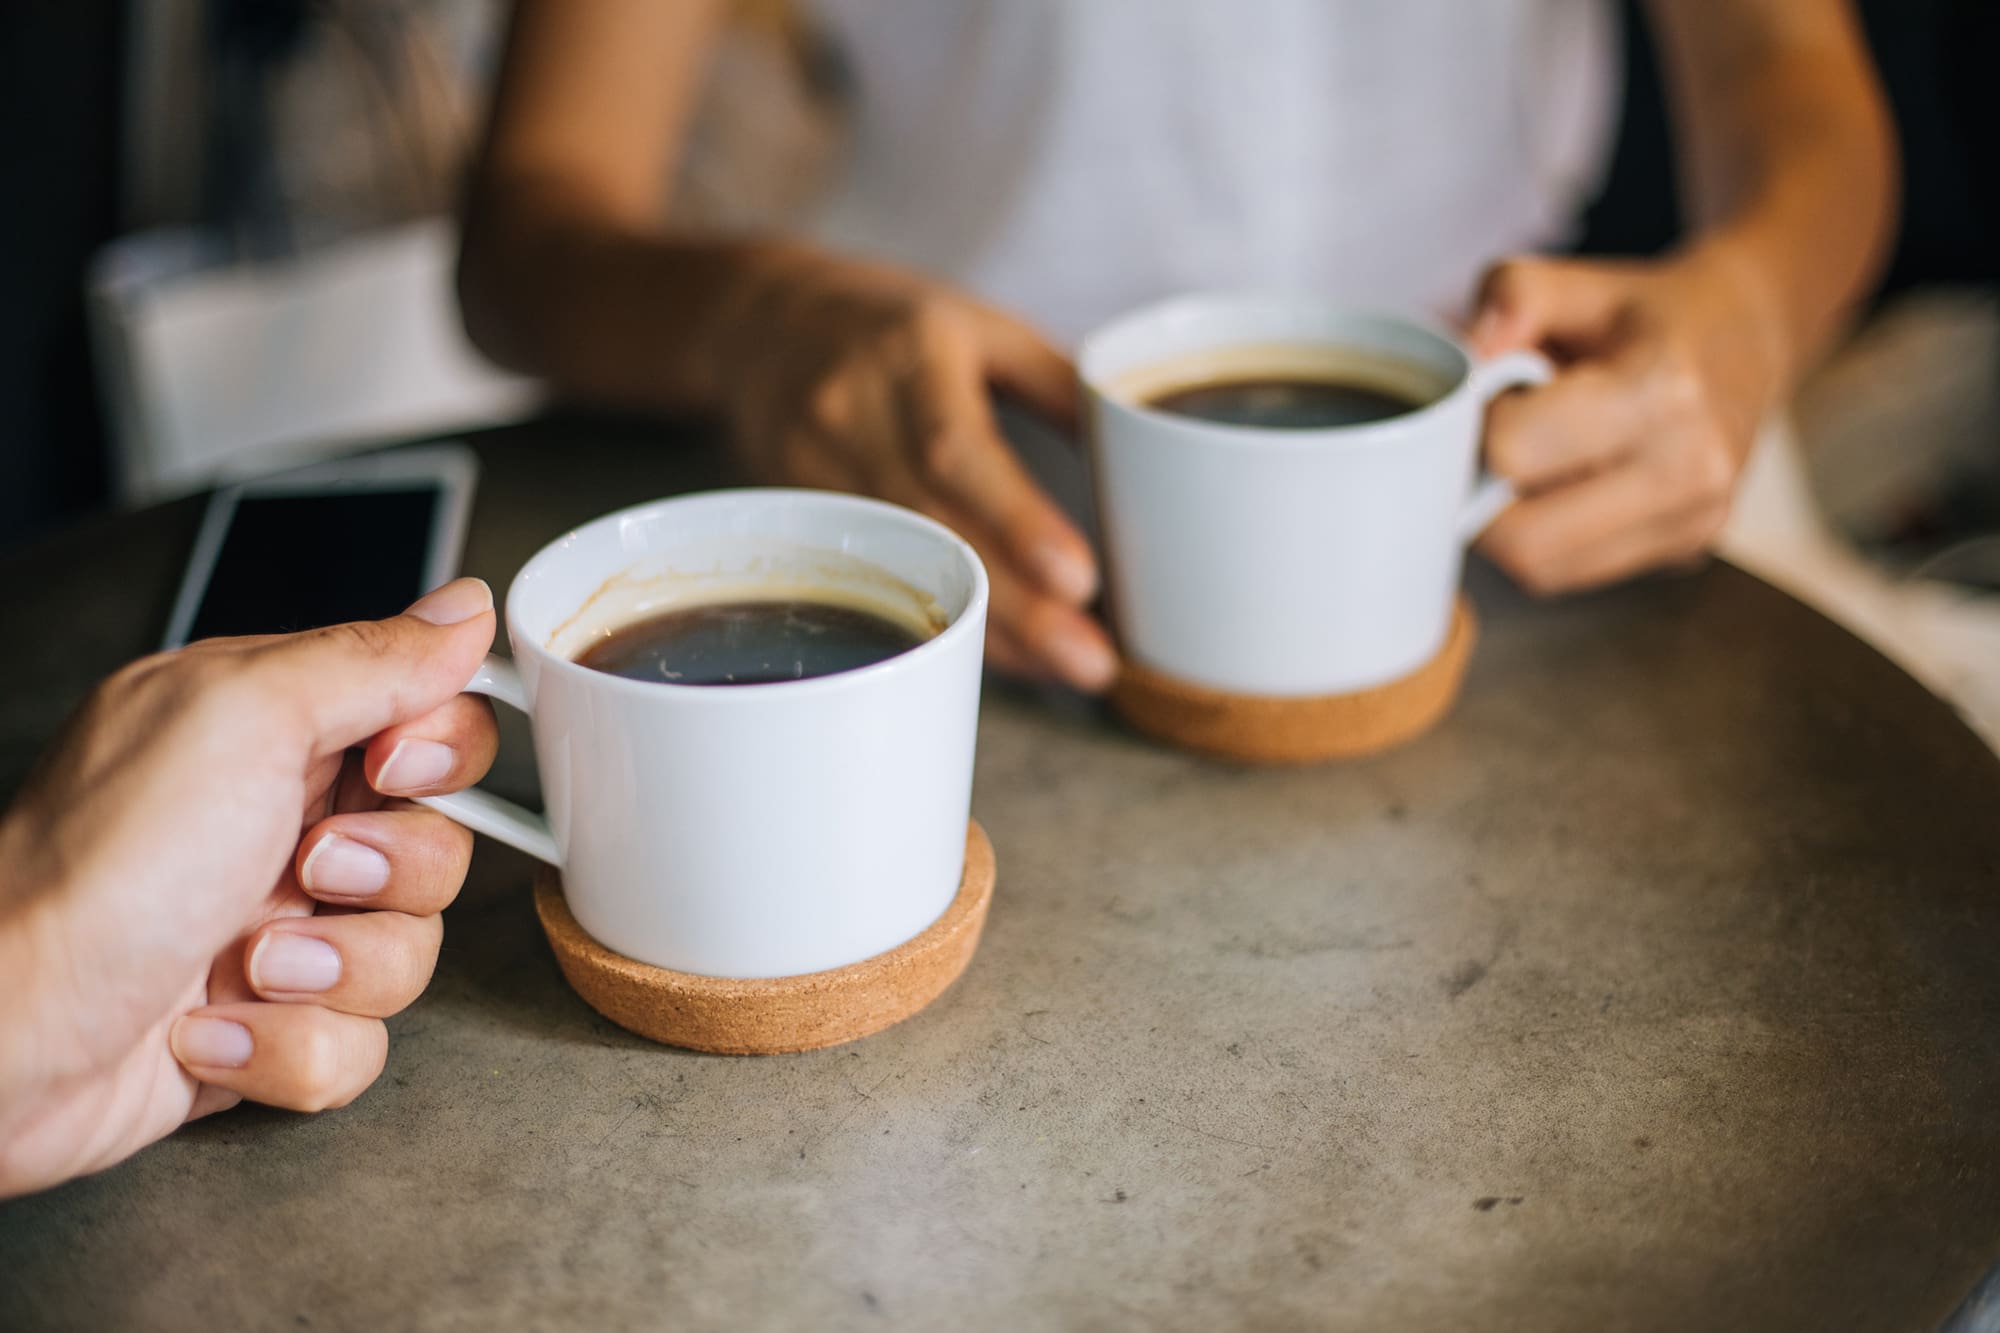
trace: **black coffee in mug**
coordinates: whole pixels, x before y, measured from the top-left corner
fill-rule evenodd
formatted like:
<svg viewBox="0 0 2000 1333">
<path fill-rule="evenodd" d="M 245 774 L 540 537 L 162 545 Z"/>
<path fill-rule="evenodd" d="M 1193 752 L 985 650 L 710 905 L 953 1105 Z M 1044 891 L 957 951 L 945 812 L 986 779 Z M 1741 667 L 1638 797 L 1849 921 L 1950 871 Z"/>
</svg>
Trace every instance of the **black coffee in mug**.
<svg viewBox="0 0 2000 1333">
<path fill-rule="evenodd" d="M 849 605 L 804 599 L 719 602 L 680 607 L 623 625 L 577 654 L 575 660 L 586 667 L 634 680 L 690 685 L 756 685 L 826 676 L 865 667 L 909 651 L 930 637 L 887 617 Z"/>
<path fill-rule="evenodd" d="M 1426 405 L 1428 401 L 1357 380 L 1270 374 L 1225 378 L 1168 388 L 1144 397 L 1141 404 L 1154 410 L 1217 424 L 1285 430 L 1307 430 L 1362 425 L 1403 415 Z"/>
</svg>

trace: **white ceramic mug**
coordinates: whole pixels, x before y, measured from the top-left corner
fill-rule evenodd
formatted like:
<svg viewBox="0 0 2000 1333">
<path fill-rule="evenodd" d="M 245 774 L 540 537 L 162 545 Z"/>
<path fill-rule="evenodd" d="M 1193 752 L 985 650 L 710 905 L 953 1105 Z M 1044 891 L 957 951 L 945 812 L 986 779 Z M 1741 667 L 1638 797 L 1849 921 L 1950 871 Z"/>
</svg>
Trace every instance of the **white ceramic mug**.
<svg viewBox="0 0 2000 1333">
<path fill-rule="evenodd" d="M 879 954 L 919 934 L 943 913 L 960 885 L 967 830 L 988 591 L 985 570 L 968 544 L 933 520 L 879 501 L 812 491 L 738 490 L 663 500 L 608 515 L 554 540 L 522 567 L 505 599 L 512 661 L 491 656 L 469 686 L 528 713 L 547 814 L 541 816 L 478 789 L 425 801 L 459 821 L 561 868 L 570 910 L 588 934 L 624 956 L 688 973 L 731 977 L 788 976 L 835 968 Z M 938 630 L 909 651 L 860 669 L 796 681 L 738 687 L 629 680 L 579 665 L 572 657 L 611 630 L 678 605 L 792 594 L 838 600 Z"/>
<path fill-rule="evenodd" d="M 1078 362 L 1086 392 L 1092 464 L 1114 622 L 1124 653 L 1142 665 L 1196 684 L 1234 693 L 1298 697 L 1362 690 L 1406 675 L 1434 657 L 1446 639 L 1466 545 L 1512 498 L 1504 483 L 1476 477 L 1484 408 L 1500 391 L 1547 380 L 1550 364 L 1528 352 L 1478 364 L 1458 341 L 1417 323 L 1280 295 L 1237 293 L 1179 297 L 1122 317 L 1084 340 Z M 1217 424 L 1145 408 L 1148 396 L 1208 380 L 1292 375 L 1350 378 L 1404 394 L 1425 406 L 1381 421 L 1320 429 L 1284 429 Z"/>
</svg>

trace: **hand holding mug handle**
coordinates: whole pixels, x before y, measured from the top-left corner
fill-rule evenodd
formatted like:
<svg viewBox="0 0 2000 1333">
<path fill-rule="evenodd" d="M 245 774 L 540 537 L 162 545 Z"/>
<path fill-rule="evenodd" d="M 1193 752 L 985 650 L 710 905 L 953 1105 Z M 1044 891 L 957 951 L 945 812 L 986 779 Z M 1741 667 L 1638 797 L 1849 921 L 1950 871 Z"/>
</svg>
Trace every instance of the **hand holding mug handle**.
<svg viewBox="0 0 2000 1333">
<path fill-rule="evenodd" d="M 440 812 L 476 833 L 483 833 L 554 866 L 562 866 L 561 856 L 545 816 L 475 786 L 456 793 L 415 798 L 418 802 Z M 523 680 L 511 660 L 489 654 L 463 692 L 485 695 L 526 713 L 530 706 Z"/>
<path fill-rule="evenodd" d="M 1475 366 L 1470 375 L 1471 388 L 1483 417 L 1486 407 L 1501 394 L 1516 388 L 1545 385 L 1555 377 L 1555 367 L 1544 354 L 1532 350 L 1519 350 Z M 1459 518 L 1459 537 L 1466 545 L 1476 540 L 1484 531 L 1516 498 L 1513 486 L 1504 479 L 1493 475 L 1482 467 L 1479 479 Z"/>
</svg>

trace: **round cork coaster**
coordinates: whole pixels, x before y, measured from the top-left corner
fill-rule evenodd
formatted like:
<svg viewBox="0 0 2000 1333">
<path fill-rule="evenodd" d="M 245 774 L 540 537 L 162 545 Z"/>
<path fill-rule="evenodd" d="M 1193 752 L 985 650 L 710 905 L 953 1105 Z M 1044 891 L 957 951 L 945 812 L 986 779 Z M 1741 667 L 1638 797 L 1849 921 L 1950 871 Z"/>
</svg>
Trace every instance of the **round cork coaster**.
<svg viewBox="0 0 2000 1333">
<path fill-rule="evenodd" d="M 1265 764 L 1295 764 L 1370 754 L 1417 737 L 1443 717 L 1456 697 L 1477 634 L 1476 620 L 1468 600 L 1459 598 L 1445 645 L 1433 659 L 1407 676 L 1367 690 L 1326 696 L 1284 697 L 1232 694 L 1189 683 L 1135 664 L 1126 664 L 1109 697 L 1114 710 L 1137 730 L 1179 747 L 1234 761 Z"/>
<path fill-rule="evenodd" d="M 719 1054 L 773 1054 L 805 1051 L 840 1044 L 876 1033 L 918 1012 L 949 987 L 967 967 L 977 947 L 996 880 L 995 853 L 982 827 L 973 820 L 968 829 L 964 872 L 959 891 L 942 915 L 923 933 L 889 951 L 838 969 L 781 978 L 720 978 L 673 971 L 632 960 L 605 947 L 582 929 L 568 909 L 558 871 L 544 866 L 535 882 L 535 908 L 565 978 L 584 1000 L 605 1017 L 638 1035 L 675 1046 Z"/>
</svg>

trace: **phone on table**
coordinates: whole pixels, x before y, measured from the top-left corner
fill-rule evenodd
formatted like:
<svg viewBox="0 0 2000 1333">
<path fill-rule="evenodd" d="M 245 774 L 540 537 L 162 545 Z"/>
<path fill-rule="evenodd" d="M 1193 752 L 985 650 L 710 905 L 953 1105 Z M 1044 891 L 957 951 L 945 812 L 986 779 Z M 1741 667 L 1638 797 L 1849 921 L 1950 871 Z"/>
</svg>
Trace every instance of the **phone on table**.
<svg viewBox="0 0 2000 1333">
<path fill-rule="evenodd" d="M 170 619 L 164 646 L 170 648 L 212 636 L 290 632 L 350 621 L 391 617 L 456 574 L 478 469 L 476 454 L 461 444 L 441 444 L 345 458 L 227 487 L 212 495 Z"/>
</svg>

